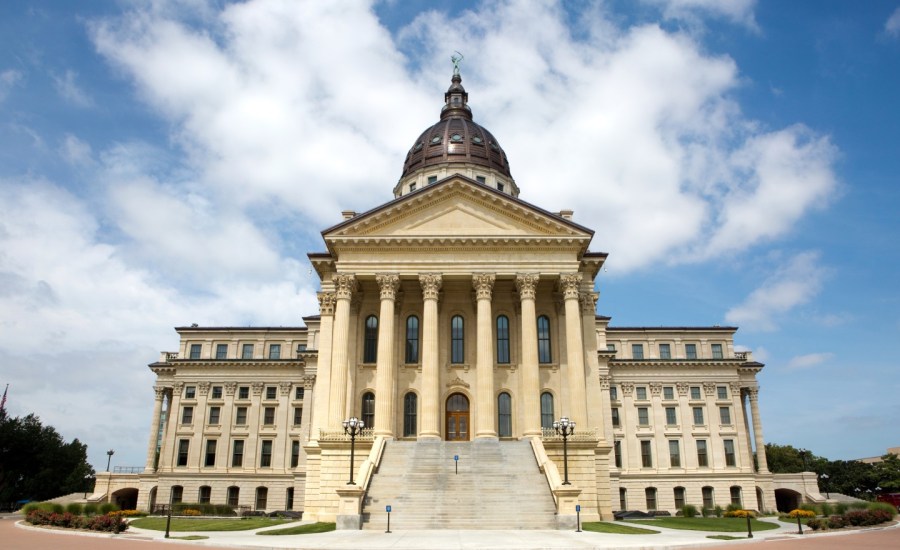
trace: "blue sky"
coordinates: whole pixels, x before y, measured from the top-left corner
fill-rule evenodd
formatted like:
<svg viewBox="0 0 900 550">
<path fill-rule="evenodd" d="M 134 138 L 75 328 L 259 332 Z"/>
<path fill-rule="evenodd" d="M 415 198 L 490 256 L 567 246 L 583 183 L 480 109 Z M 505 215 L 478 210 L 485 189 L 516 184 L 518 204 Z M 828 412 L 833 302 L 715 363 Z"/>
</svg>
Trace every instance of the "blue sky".
<svg viewBox="0 0 900 550">
<path fill-rule="evenodd" d="M 551 210 L 574 208 L 576 221 L 597 231 L 591 249 L 611 253 L 600 280 L 598 312 L 613 317 L 613 325 L 738 325 L 737 343 L 767 365 L 759 379 L 766 441 L 801 446 L 833 459 L 878 455 L 900 443 L 895 343 L 900 342 L 898 221 L 900 157 L 900 2 L 655 0 L 591 2 L 306 2 L 260 0 L 243 3 L 146 1 L 131 2 L 3 2 L 0 12 L 0 384 L 10 383 L 8 409 L 13 415 L 34 412 L 65 435 L 86 442 L 94 466 L 103 469 L 106 449 L 115 448 L 114 465 L 143 465 L 152 406 L 153 376 L 145 366 L 178 344 L 173 325 L 299 325 L 301 316 L 316 313 L 315 282 L 304 253 L 321 250 L 319 231 L 339 221 L 341 209 L 366 210 L 390 199 L 411 141 L 438 117 L 455 49 L 465 53 L 462 72 L 476 120 L 491 130 L 504 146 L 523 199 Z"/>
</svg>

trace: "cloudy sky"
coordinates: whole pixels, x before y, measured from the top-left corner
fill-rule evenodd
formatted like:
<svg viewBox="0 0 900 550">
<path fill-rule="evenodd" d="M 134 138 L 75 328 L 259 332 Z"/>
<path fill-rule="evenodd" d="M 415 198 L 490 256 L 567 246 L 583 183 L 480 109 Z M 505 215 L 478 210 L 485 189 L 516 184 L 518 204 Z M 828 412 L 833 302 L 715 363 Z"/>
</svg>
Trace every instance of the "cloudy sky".
<svg viewBox="0 0 900 550">
<path fill-rule="evenodd" d="M 900 1 L 657 0 L 588 2 L 516 1 L 190 1 L 145 0 L 125 2 L 0 2 L 0 388 L 10 383 L 8 409 L 14 416 L 33 412 L 64 434 L 88 443 L 91 463 L 104 470 L 107 448 L 116 449 L 112 465 L 143 466 L 152 406 L 153 377 L 146 365 L 177 345 L 174 325 L 300 325 L 302 316 L 316 313 L 316 281 L 304 254 L 322 249 L 319 231 L 339 221 L 341 209 L 366 210 L 390 199 L 406 152 L 420 131 L 437 120 L 451 72 L 450 54 L 463 51 L 462 73 L 476 120 L 497 135 L 508 156 L 523 199 L 551 210 L 574 208 L 576 221 L 596 230 L 591 249 L 610 253 L 597 310 L 618 325 L 739 325 L 736 342 L 767 365 L 760 377 L 764 432 L 768 441 L 799 446 L 833 459 L 872 456 L 900 443 L 896 349 L 900 336 L 900 229 L 898 225 L 900 157 Z"/>
</svg>

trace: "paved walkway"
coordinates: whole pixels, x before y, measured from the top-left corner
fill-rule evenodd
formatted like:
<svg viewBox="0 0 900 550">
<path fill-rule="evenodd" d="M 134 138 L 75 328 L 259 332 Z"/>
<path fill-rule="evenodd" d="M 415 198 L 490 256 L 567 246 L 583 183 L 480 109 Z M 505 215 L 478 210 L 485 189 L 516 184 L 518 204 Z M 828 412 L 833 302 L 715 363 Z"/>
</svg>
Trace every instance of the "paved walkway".
<svg viewBox="0 0 900 550">
<path fill-rule="evenodd" d="M 179 532 L 176 536 L 199 535 L 210 538 L 190 542 L 163 539 L 163 532 L 131 528 L 127 534 L 107 535 L 37 528 L 18 522 L 16 518 L 0 520 L 0 539 L 4 550 L 28 550 L 48 548 L 64 550 L 134 550 L 204 548 L 274 548 L 331 549 L 432 549 L 546 549 L 632 548 L 653 549 L 682 548 L 757 548 L 761 550 L 864 549 L 900 548 L 900 525 L 861 531 L 813 534 L 807 530 L 803 536 L 796 535 L 796 526 L 784 524 L 779 529 L 754 533 L 755 538 L 726 542 L 705 538 L 712 533 L 667 529 L 658 529 L 662 533 L 653 535 L 625 535 L 564 531 L 496 531 L 488 530 L 466 531 L 404 531 L 388 534 L 377 531 L 338 531 L 327 533 L 292 536 L 256 536 L 256 531 L 187 533 Z"/>
</svg>

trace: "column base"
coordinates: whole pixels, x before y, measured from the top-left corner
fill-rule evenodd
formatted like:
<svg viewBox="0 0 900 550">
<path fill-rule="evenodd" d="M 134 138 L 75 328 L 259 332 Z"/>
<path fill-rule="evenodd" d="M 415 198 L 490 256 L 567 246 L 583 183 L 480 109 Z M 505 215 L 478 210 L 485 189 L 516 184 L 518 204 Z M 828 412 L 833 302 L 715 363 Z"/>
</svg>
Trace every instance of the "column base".
<svg viewBox="0 0 900 550">
<path fill-rule="evenodd" d="M 434 432 L 423 432 L 418 435 L 417 439 L 421 441 L 422 440 L 441 440 L 441 434 Z"/>
<path fill-rule="evenodd" d="M 492 440 L 496 441 L 500 439 L 499 438 L 496 432 L 488 432 L 484 433 L 479 433 L 475 435 L 475 440 Z"/>
</svg>

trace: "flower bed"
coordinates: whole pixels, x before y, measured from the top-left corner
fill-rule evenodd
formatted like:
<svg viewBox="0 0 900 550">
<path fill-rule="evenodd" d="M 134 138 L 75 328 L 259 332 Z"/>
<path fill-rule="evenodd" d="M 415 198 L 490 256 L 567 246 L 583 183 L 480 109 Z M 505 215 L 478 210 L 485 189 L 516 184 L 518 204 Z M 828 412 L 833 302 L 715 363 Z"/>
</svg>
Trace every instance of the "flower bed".
<svg viewBox="0 0 900 550">
<path fill-rule="evenodd" d="M 69 512 L 59 513 L 38 509 L 28 512 L 25 520 L 34 525 L 43 525 L 63 528 L 82 529 L 116 533 L 120 533 L 126 530 L 128 525 L 124 518 L 117 515 L 108 514 L 104 515 L 86 516 L 76 515 Z"/>
<path fill-rule="evenodd" d="M 846 527 L 860 527 L 876 525 L 888 522 L 893 519 L 893 514 L 886 510 L 882 509 L 870 509 L 866 510 L 853 510 L 841 515 L 832 515 L 827 518 L 814 518 L 810 519 L 806 522 L 807 526 L 814 530 L 829 529 L 840 529 Z"/>
</svg>

